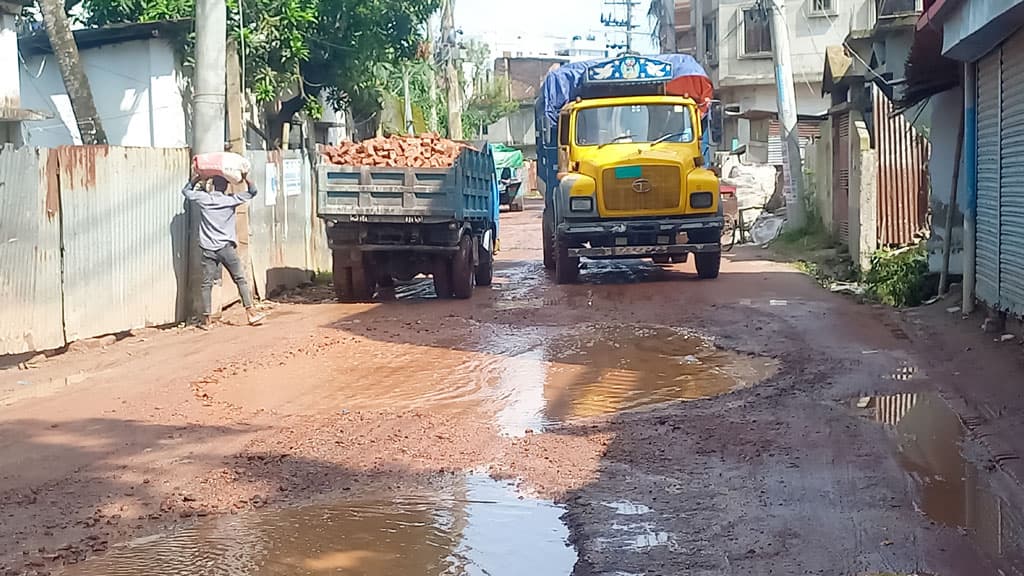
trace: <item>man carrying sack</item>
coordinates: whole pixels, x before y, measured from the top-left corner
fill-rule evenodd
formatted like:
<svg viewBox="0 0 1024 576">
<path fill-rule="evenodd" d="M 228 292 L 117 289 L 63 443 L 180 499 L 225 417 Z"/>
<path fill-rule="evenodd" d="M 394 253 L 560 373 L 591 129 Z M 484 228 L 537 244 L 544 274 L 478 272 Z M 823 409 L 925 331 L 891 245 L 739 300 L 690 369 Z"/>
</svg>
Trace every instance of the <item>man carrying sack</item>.
<svg viewBox="0 0 1024 576">
<path fill-rule="evenodd" d="M 266 317 L 255 309 L 252 295 L 242 263 L 237 253 L 236 208 L 257 195 L 257 189 L 248 176 L 248 162 L 243 156 L 223 154 L 197 156 L 193 163 L 193 177 L 182 191 L 183 195 L 198 206 L 200 214 L 199 241 L 203 278 L 201 286 L 202 308 L 201 328 L 207 329 L 211 326 L 212 288 L 221 277 L 221 265 L 226 268 L 236 285 L 250 325 L 257 325 Z"/>
</svg>

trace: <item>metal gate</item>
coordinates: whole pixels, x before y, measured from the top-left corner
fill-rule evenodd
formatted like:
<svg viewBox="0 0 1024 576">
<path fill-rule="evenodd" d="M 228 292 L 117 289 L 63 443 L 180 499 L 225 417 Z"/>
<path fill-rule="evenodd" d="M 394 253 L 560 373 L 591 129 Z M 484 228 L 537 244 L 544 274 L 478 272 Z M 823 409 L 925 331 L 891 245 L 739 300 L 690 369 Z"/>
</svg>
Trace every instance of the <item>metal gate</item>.
<svg viewBox="0 0 1024 576">
<path fill-rule="evenodd" d="M 1024 59 L 1019 57 L 1024 51 L 1024 33 L 1019 32 L 977 63 L 977 204 L 976 291 L 978 298 L 993 308 L 1019 316 L 1024 315 L 1024 89 Z"/>
<path fill-rule="evenodd" d="M 1015 314 L 1024 314 L 1024 88 L 1024 38 L 1024 34 L 1019 33 L 1004 43 L 1002 50 L 1001 87 L 1001 111 L 1000 130 L 1002 145 L 1000 156 L 1000 184 L 999 210 L 1000 226 L 999 241 L 1000 245 L 999 258 L 1000 269 L 999 300 L 1003 307 Z"/>
<path fill-rule="evenodd" d="M 847 243 L 849 236 L 849 199 L 850 153 L 850 113 L 845 111 L 835 115 L 833 126 L 833 149 L 834 153 L 833 170 L 834 193 L 833 198 L 833 231 L 842 243 Z"/>
<path fill-rule="evenodd" d="M 930 144 L 902 114 L 894 114 L 892 103 L 877 86 L 873 85 L 873 99 L 875 146 L 878 156 L 877 190 L 878 220 L 878 238 L 880 246 L 903 246 L 915 243 L 918 234 L 927 227 L 928 196 L 927 162 L 930 154 Z"/>
<path fill-rule="evenodd" d="M 998 306 L 999 296 L 999 244 L 1000 132 L 1000 92 L 1001 50 L 997 49 L 977 63 L 977 182 L 976 245 L 976 291 L 978 298 L 992 306 Z"/>
</svg>

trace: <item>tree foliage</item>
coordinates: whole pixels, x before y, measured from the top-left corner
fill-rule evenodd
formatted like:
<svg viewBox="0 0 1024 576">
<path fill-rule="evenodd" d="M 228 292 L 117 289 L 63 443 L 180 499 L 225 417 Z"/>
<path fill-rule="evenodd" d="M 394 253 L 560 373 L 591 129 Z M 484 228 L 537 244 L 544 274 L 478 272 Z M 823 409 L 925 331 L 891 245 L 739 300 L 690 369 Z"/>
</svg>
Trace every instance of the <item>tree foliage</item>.
<svg viewBox="0 0 1024 576">
<path fill-rule="evenodd" d="M 362 111 L 379 109 L 381 102 L 374 69 L 381 64 L 392 64 L 413 59 L 420 47 L 424 25 L 431 14 L 438 8 L 439 0 L 240 0 L 228 0 L 228 31 L 244 49 L 247 85 L 261 101 L 271 101 L 286 93 L 289 97 L 282 107 L 282 118 L 288 119 L 322 92 L 339 104 L 350 104 L 356 116 Z M 80 0 L 87 25 L 96 26 L 120 22 L 146 22 L 194 17 L 195 0 Z M 185 53 L 191 53 L 190 37 L 184 43 Z"/>
</svg>

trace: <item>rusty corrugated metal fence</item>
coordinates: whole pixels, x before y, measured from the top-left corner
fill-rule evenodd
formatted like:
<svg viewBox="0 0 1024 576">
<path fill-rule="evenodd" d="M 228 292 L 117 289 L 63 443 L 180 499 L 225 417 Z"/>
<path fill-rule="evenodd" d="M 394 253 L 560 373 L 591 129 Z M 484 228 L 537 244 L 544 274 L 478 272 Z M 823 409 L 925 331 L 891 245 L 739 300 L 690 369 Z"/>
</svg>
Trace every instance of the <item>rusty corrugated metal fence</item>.
<svg viewBox="0 0 1024 576">
<path fill-rule="evenodd" d="M 55 188 L 48 186 L 47 174 L 50 161 L 48 151 L 43 149 L 0 146 L 0 356 L 61 347 L 65 342 L 62 318 L 59 201 Z"/>
<path fill-rule="evenodd" d="M 68 342 L 142 327 L 172 324 L 184 318 L 188 301 L 187 264 L 189 236 L 188 215 L 180 190 L 189 177 L 189 154 L 187 149 L 75 146 L 56 149 L 63 226 L 65 331 Z"/>
<path fill-rule="evenodd" d="M 189 150 L 95 146 L 77 146 L 52 149 L 0 147 L 0 355 L 54 349 L 79 339 L 124 332 L 135 328 L 173 324 L 186 320 L 192 300 L 189 279 L 191 209 L 179 191 L 189 178 Z M 305 282 L 329 260 L 325 242 L 313 242 L 314 235 L 323 233 L 315 221 L 312 171 L 309 159 L 300 151 L 279 153 L 253 152 L 253 179 L 262 192 L 250 207 L 249 250 L 259 297 Z M 276 188 L 276 195 L 268 203 L 268 181 Z M 277 178 L 267 179 L 268 166 Z M 235 288 L 226 284 L 226 297 Z"/>
<path fill-rule="evenodd" d="M 917 132 L 903 114 L 893 114 L 893 106 L 877 86 L 873 85 L 874 95 L 873 121 L 878 164 L 877 182 L 878 228 L 879 246 L 904 246 L 916 243 L 919 234 L 927 229 L 929 186 L 927 176 L 927 165 L 930 155 L 930 145 L 925 137 Z"/>
</svg>

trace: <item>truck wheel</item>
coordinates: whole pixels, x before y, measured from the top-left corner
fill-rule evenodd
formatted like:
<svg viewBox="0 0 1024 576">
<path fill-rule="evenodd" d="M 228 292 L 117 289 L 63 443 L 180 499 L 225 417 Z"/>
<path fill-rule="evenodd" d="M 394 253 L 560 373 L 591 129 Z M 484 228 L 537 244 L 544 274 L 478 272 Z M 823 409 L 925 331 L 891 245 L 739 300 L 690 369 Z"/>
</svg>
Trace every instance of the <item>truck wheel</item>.
<svg viewBox="0 0 1024 576">
<path fill-rule="evenodd" d="M 492 251 L 488 251 L 485 247 L 481 245 L 478 250 L 479 260 L 476 271 L 475 276 L 477 286 L 491 286 L 493 278 L 493 269 L 494 257 Z"/>
<path fill-rule="evenodd" d="M 556 265 L 553 245 L 554 241 L 554 228 L 549 211 L 546 208 L 543 213 L 542 226 L 542 230 L 543 240 L 542 244 L 543 248 L 543 259 L 544 267 L 548 270 L 554 270 Z"/>
<path fill-rule="evenodd" d="M 658 255 L 651 258 L 655 264 L 664 265 L 670 264 L 672 261 L 671 255 Z"/>
<path fill-rule="evenodd" d="M 578 281 L 579 271 L 579 257 L 570 257 L 568 253 L 568 246 L 560 239 L 555 242 L 556 261 L 555 268 L 556 284 L 570 284 Z"/>
<path fill-rule="evenodd" d="M 472 256 L 473 244 L 470 235 L 464 235 L 460 241 L 459 245 L 459 249 L 454 258 L 451 265 L 452 290 L 454 297 L 460 299 L 467 299 L 472 296 L 474 280 L 473 255 Z"/>
<path fill-rule="evenodd" d="M 349 303 L 364 302 L 372 299 L 375 286 L 375 282 L 371 282 L 362 263 L 353 263 L 347 250 L 334 250 L 332 256 L 332 278 L 336 297 L 340 302 Z"/>
<path fill-rule="evenodd" d="M 514 200 L 510 205 L 510 212 L 520 212 L 524 211 L 524 199 Z"/>
<path fill-rule="evenodd" d="M 434 264 L 434 269 L 432 275 L 436 295 L 440 299 L 451 299 L 453 294 L 452 271 L 452 259 L 448 256 L 440 256 L 435 259 Z"/>
<path fill-rule="evenodd" d="M 722 253 L 720 250 L 713 252 L 695 253 L 695 263 L 699 279 L 714 279 L 719 276 Z"/>
</svg>

